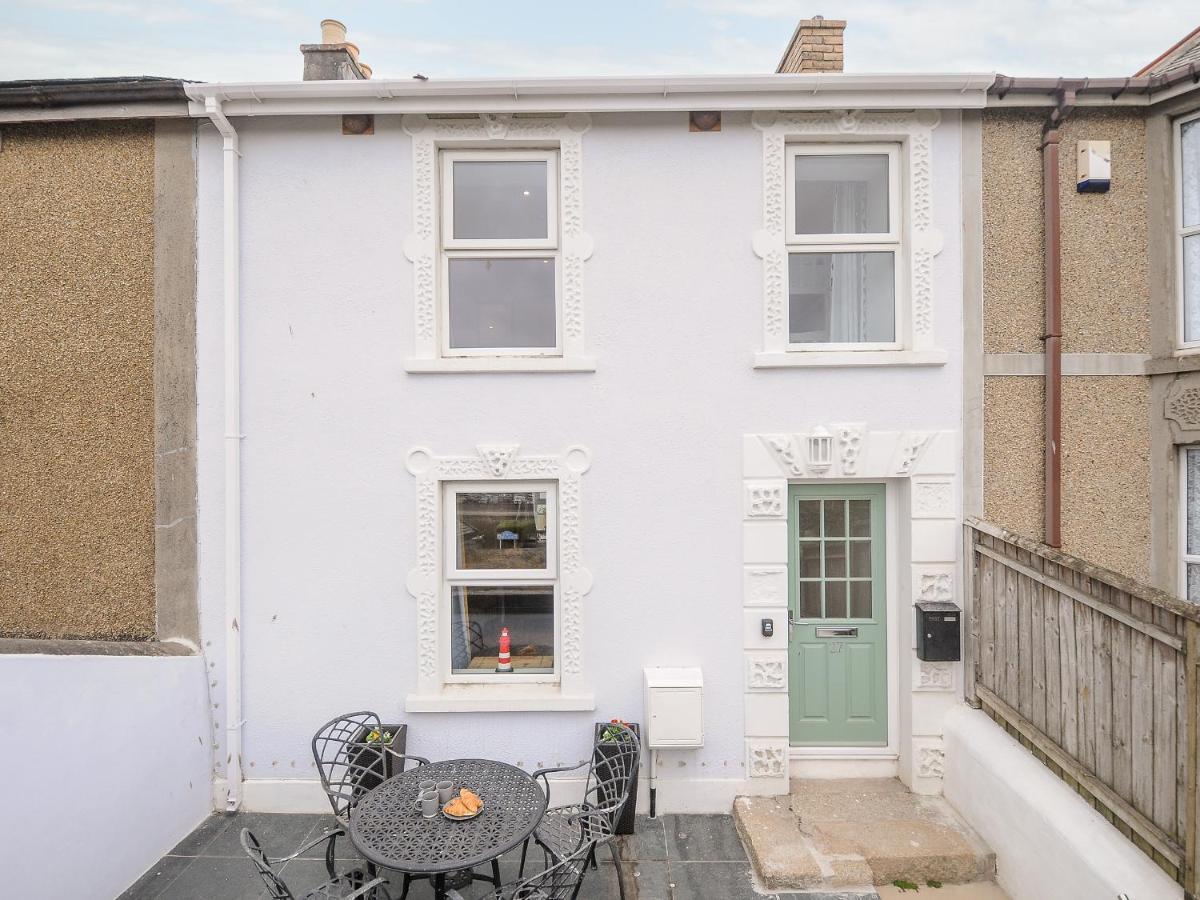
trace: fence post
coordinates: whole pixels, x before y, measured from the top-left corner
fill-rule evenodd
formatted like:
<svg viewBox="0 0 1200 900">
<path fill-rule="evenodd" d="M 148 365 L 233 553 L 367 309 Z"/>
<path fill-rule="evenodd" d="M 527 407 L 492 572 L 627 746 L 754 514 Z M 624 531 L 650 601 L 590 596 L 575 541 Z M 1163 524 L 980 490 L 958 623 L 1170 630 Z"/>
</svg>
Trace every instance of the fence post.
<svg viewBox="0 0 1200 900">
<path fill-rule="evenodd" d="M 975 565 L 975 530 L 971 524 L 964 522 L 963 529 L 963 556 L 964 608 L 965 632 L 963 641 L 964 700 L 977 710 L 981 705 L 976 693 L 976 667 L 979 651 L 979 631 L 977 615 L 978 604 Z"/>
<path fill-rule="evenodd" d="M 1184 880 L 1185 894 L 1188 900 L 1200 900 L 1200 837 L 1197 833 L 1200 817 L 1198 790 L 1198 768 L 1200 764 L 1200 623 L 1189 619 L 1185 623 L 1185 644 L 1187 727 L 1186 810 L 1186 828 L 1184 852 Z"/>
</svg>

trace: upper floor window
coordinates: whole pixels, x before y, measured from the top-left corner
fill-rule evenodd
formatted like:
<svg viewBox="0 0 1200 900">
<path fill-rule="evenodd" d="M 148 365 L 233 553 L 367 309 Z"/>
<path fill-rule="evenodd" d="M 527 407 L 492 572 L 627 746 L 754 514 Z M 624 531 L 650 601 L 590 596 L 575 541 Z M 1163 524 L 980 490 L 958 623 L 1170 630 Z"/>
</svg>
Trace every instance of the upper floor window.
<svg viewBox="0 0 1200 900">
<path fill-rule="evenodd" d="M 900 274 L 902 270 L 899 174 L 899 144 L 791 144 L 787 150 L 786 226 L 788 302 L 788 350 L 882 350 L 899 348 Z"/>
<path fill-rule="evenodd" d="M 1181 346 L 1185 348 L 1200 348 L 1200 114 L 1181 120 L 1177 124 L 1177 179 L 1180 186 L 1177 221 L 1177 240 L 1176 253 L 1180 262 L 1178 267 L 1181 297 Z"/>
<path fill-rule="evenodd" d="M 560 254 L 557 150 L 442 151 L 442 353 L 447 356 L 561 356 Z"/>
</svg>

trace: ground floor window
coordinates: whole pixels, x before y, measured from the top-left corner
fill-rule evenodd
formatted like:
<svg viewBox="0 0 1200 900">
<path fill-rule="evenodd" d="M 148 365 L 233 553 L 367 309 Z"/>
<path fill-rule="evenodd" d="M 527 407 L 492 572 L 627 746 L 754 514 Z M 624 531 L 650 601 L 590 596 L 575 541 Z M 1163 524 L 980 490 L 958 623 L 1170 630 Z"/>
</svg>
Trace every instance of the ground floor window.
<svg viewBox="0 0 1200 900">
<path fill-rule="evenodd" d="M 446 512 L 444 598 L 450 613 L 441 620 L 449 627 L 450 675 L 453 680 L 487 680 L 534 676 L 539 680 L 553 679 L 557 672 L 559 574 L 557 555 L 556 484 L 473 483 L 446 484 L 444 508 Z"/>
<path fill-rule="evenodd" d="M 1183 450 L 1183 490 L 1184 500 L 1182 513 L 1183 525 L 1183 582 L 1182 591 L 1190 602 L 1200 603 L 1200 447 L 1188 447 Z"/>
</svg>

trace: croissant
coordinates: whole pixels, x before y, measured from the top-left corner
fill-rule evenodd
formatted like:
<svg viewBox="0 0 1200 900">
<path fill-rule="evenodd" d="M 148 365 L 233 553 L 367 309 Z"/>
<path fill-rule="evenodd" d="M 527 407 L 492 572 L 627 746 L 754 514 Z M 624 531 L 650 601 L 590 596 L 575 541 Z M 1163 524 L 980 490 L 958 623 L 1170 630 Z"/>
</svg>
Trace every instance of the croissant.
<svg viewBox="0 0 1200 900">
<path fill-rule="evenodd" d="M 469 815 L 474 811 L 463 801 L 461 797 L 456 797 L 444 806 L 444 810 L 447 814 L 455 816 L 465 816 Z"/>
<path fill-rule="evenodd" d="M 468 809 L 472 814 L 482 808 L 483 803 L 480 797 L 468 789 L 464 788 L 460 792 L 459 799 Z"/>
</svg>

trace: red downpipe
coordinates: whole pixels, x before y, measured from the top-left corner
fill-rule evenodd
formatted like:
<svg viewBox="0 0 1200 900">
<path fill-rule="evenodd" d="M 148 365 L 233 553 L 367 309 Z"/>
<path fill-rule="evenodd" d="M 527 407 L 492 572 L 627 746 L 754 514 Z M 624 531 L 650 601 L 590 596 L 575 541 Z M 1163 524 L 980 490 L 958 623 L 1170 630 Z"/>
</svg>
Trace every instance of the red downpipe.
<svg viewBox="0 0 1200 900">
<path fill-rule="evenodd" d="M 1044 413 L 1045 451 L 1044 467 L 1045 481 L 1044 543 L 1055 548 L 1062 546 L 1061 525 L 1062 492 L 1061 471 L 1061 403 L 1062 381 L 1061 260 L 1060 229 L 1061 225 L 1059 127 L 1074 106 L 1075 90 L 1064 90 L 1059 93 L 1059 103 L 1043 127 L 1041 146 L 1043 167 L 1045 286 L 1045 318 L 1044 351 L 1045 409 Z"/>
</svg>

